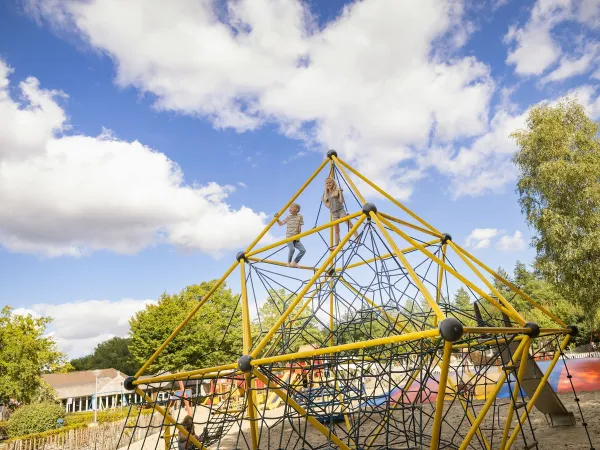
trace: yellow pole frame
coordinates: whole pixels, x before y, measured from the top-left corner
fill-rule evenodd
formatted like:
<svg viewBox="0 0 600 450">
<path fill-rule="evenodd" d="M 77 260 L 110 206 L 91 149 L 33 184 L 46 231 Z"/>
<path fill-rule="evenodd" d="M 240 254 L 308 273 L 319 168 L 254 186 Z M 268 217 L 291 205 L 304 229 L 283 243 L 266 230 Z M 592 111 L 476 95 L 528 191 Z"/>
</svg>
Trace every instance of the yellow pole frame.
<svg viewBox="0 0 600 450">
<path fill-rule="evenodd" d="M 394 251 L 397 257 L 408 272 L 413 281 L 425 298 L 430 307 L 439 320 L 445 319 L 445 316 L 429 292 L 404 255 L 397 246 L 382 223 L 385 219 L 381 219 L 377 213 L 370 212 L 370 216 L 376 223 L 378 227 Z"/>
<path fill-rule="evenodd" d="M 444 348 L 438 392 L 436 402 L 434 421 L 432 430 L 430 450 L 438 450 L 439 445 L 442 420 L 446 388 L 448 380 L 448 375 L 452 350 L 452 341 L 444 341 Z"/>
<path fill-rule="evenodd" d="M 333 159 L 342 165 L 359 178 L 364 182 L 370 186 L 387 199 L 400 208 L 424 226 L 432 231 L 438 235 L 441 236 L 440 232 L 405 206 L 399 202 L 379 187 L 342 160 L 334 156 Z"/>
<path fill-rule="evenodd" d="M 449 241 L 450 245 L 463 261 L 475 274 L 492 292 L 506 308 L 513 312 L 516 316 L 520 317 L 522 324 L 526 322 L 523 317 L 500 293 L 473 265 L 453 242 Z"/>
<path fill-rule="evenodd" d="M 402 220 L 390 215 L 384 213 L 380 213 L 380 215 L 391 221 L 405 226 L 421 232 L 438 238 L 438 240 L 442 238 L 442 235 L 440 235 L 424 228 L 418 226 Z"/>
<path fill-rule="evenodd" d="M 461 252 L 473 261 L 483 269 L 499 281 L 506 285 L 509 288 L 519 295 L 537 309 L 563 327 L 567 327 L 567 324 L 554 314 L 541 305 L 534 301 L 532 298 L 509 281 L 500 276 L 500 275 L 459 245 L 455 244 L 457 248 L 459 248 Z"/>
<path fill-rule="evenodd" d="M 541 380 L 534 394 L 532 395 L 527 404 L 526 409 L 519 419 L 506 446 L 506 450 L 510 450 L 510 449 L 514 442 L 522 425 L 531 411 L 545 386 L 549 377 L 558 361 L 562 353 L 569 343 L 570 335 L 564 336 L 564 339 L 560 346 L 560 350 L 556 352 L 553 358 Z"/>
<path fill-rule="evenodd" d="M 335 257 L 351 237 L 352 233 L 356 232 L 364 220 L 367 217 L 363 214 L 349 232 L 342 240 L 317 271 L 296 296 L 296 299 L 292 302 L 288 308 L 277 321 L 270 330 L 256 347 L 251 354 L 252 358 L 256 358 L 260 352 L 283 323 L 306 294 L 310 288 L 321 275 L 331 264 Z"/>
<path fill-rule="evenodd" d="M 439 273 L 438 277 L 438 281 L 436 295 L 436 303 L 439 305 L 441 297 L 443 282 L 443 278 L 444 270 L 442 266 L 438 266 Z M 443 242 L 442 247 L 442 262 L 446 263 L 445 262 L 446 256 L 446 250 L 447 244 Z M 434 326 L 438 326 L 438 320 L 437 316 L 434 316 Z M 450 301 L 450 299 L 447 300 Z"/>
<path fill-rule="evenodd" d="M 243 355 L 249 355 L 252 345 L 251 324 L 250 320 L 245 271 L 245 262 L 242 258 L 240 261 L 240 268 L 241 288 L 242 294 L 241 298 L 242 302 L 242 320 L 243 342 Z M 250 372 L 245 374 L 247 406 L 247 412 L 250 423 L 252 450 L 258 449 L 258 433 L 254 403 L 253 380 Z"/>
<path fill-rule="evenodd" d="M 399 229 L 386 219 L 381 218 L 381 221 L 404 239 L 418 248 L 423 253 L 439 265 L 443 267 L 448 272 L 471 288 L 474 291 L 487 300 L 498 309 L 506 314 L 521 325 L 525 324 L 522 318 L 517 316 L 509 310 L 504 307 L 481 289 L 476 286 L 463 276 L 457 272 L 451 267 L 442 261 L 416 241 Z"/>
<path fill-rule="evenodd" d="M 247 260 L 250 261 L 275 265 L 286 267 L 288 267 L 288 263 L 268 259 L 264 259 L 253 257 L 247 257 Z M 302 269 L 307 270 L 314 271 L 317 269 L 314 267 L 298 265 L 298 266 L 293 267 L 297 269 Z"/>
<path fill-rule="evenodd" d="M 330 334 L 329 345 L 334 347 L 334 300 L 333 289 L 334 285 L 332 277 L 329 281 L 330 289 L 329 299 L 330 305 L 330 317 L 329 324 Z M 330 249 L 332 249 L 334 244 L 334 227 L 329 227 L 329 241 Z M 330 177 L 333 178 L 334 176 L 334 163 L 332 159 L 330 166 Z M 330 267 L 335 270 L 335 259 Z M 329 221 L 331 222 L 333 218 L 330 210 L 330 216 Z"/>
<path fill-rule="evenodd" d="M 503 386 L 506 380 L 507 375 L 505 371 L 499 378 L 493 391 L 486 401 L 482 408 L 479 412 L 474 422 L 471 426 L 460 447 L 459 450 L 466 450 L 475 434 L 479 428 L 489 410 Z M 516 359 L 519 358 L 524 349 L 527 344 L 527 340 L 523 339 L 512 356 L 510 363 L 513 364 Z"/>
<path fill-rule="evenodd" d="M 521 385 L 525 372 L 529 356 L 530 340 L 529 336 L 526 336 L 527 343 L 524 349 L 519 367 L 517 373 L 516 383 L 512 395 L 512 400 L 509 406 L 509 408 L 502 437 L 500 448 L 504 449 L 510 432 L 513 416 L 515 411 L 514 406 L 521 390 Z"/>
<path fill-rule="evenodd" d="M 350 448 L 334 433 L 321 424 L 312 416 L 308 415 L 307 411 L 285 392 L 273 385 L 270 379 L 265 376 L 257 369 L 253 369 L 254 376 L 260 380 L 270 389 L 275 393 L 286 403 L 302 416 L 305 416 L 311 425 L 327 438 L 329 438 L 343 450 L 350 450 Z"/>
</svg>

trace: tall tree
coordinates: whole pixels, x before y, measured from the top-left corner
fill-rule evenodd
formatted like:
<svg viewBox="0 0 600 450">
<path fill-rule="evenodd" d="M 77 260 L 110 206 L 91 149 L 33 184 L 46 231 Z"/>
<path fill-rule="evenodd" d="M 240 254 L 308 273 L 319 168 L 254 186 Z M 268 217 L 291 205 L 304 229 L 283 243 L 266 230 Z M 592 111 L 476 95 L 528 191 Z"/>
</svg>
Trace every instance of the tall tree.
<svg viewBox="0 0 600 450">
<path fill-rule="evenodd" d="M 28 403 L 39 399 L 48 390 L 41 377 L 42 373 L 63 372 L 69 369 L 69 365 L 66 361 L 66 356 L 58 350 L 56 343 L 53 338 L 45 335 L 47 326 L 52 320 L 47 317 L 34 317 L 30 315 L 15 315 L 11 307 L 5 305 L 0 312 L 0 402 L 5 404 L 12 400 L 16 400 L 23 403 Z"/>
<path fill-rule="evenodd" d="M 582 106 L 573 100 L 564 100 L 554 106 L 543 104 L 532 108 L 528 116 L 526 129 L 517 131 L 512 134 L 519 148 L 513 159 L 520 171 L 518 183 L 519 202 L 528 222 L 536 231 L 533 243 L 537 251 L 537 267 L 567 298 L 574 301 L 588 311 L 597 309 L 600 301 L 600 278 L 597 271 L 600 266 L 600 150 L 599 125 L 587 117 Z"/>
<path fill-rule="evenodd" d="M 223 284 L 216 290 L 149 368 L 147 372 L 153 373 L 165 371 L 172 371 L 203 367 L 209 367 L 235 361 L 242 353 L 242 318 L 239 295 L 233 295 L 230 289 Z M 156 305 L 149 305 L 143 310 L 138 312 L 130 321 L 130 331 L 131 343 L 129 348 L 137 363 L 144 363 L 167 338 L 212 287 L 216 280 L 195 285 L 188 286 L 178 294 L 163 294 Z"/>
<path fill-rule="evenodd" d="M 455 294 L 451 304 L 464 314 L 460 318 L 461 322 L 466 326 L 476 326 L 476 320 L 473 318 L 475 314 L 473 306 L 471 302 L 470 296 L 468 292 L 464 287 L 460 287 Z"/>
<path fill-rule="evenodd" d="M 91 370 L 98 369 L 113 368 L 127 375 L 132 375 L 136 373 L 141 364 L 135 360 L 128 347 L 131 343 L 131 339 L 125 338 L 115 337 L 97 345 L 93 353 L 89 355 L 76 359 L 72 360 L 71 363 L 75 370 Z"/>
</svg>

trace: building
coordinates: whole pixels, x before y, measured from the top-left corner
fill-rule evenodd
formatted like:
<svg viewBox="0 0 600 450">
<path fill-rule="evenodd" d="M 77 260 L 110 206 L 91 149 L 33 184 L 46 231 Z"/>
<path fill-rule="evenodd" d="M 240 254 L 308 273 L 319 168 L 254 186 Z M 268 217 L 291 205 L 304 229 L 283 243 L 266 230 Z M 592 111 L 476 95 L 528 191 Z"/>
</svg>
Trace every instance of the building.
<svg viewBox="0 0 600 450">
<path fill-rule="evenodd" d="M 141 403 L 140 395 L 124 390 L 123 381 L 128 376 L 112 368 L 99 370 L 97 381 L 95 371 L 80 371 L 56 374 L 44 374 L 43 378 L 57 393 L 59 399 L 67 412 L 94 411 L 96 392 L 98 396 L 98 410 L 117 408 L 135 403 Z"/>
</svg>

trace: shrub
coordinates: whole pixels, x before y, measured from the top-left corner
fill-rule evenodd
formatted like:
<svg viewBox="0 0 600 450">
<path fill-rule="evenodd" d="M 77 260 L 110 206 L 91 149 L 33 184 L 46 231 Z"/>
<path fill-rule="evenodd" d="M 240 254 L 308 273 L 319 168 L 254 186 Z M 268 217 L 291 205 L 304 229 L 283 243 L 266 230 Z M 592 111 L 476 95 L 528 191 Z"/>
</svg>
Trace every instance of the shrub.
<svg viewBox="0 0 600 450">
<path fill-rule="evenodd" d="M 78 424 L 67 426 L 38 433 L 34 433 L 15 437 L 11 438 L 8 442 L 19 440 L 20 441 L 27 441 L 29 440 L 46 438 L 52 436 L 64 434 L 68 433 L 71 430 L 75 430 L 89 427 L 86 423 L 78 423 Z"/>
<path fill-rule="evenodd" d="M 8 438 L 8 422 L 6 421 L 0 421 L 0 441 Z"/>
<path fill-rule="evenodd" d="M 34 433 L 38 433 L 57 428 L 58 420 L 64 417 L 65 413 L 64 409 L 60 404 L 52 402 L 42 402 L 23 406 L 17 409 L 11 416 L 8 422 L 8 436 L 13 437 Z"/>
<path fill-rule="evenodd" d="M 97 417 L 98 423 L 114 422 L 126 418 L 129 412 L 128 408 L 121 410 L 108 410 L 98 411 Z M 67 414 L 65 421 L 65 425 L 73 425 L 79 423 L 92 423 L 94 420 L 94 411 L 89 412 L 80 412 Z M 130 416 L 136 417 L 140 411 L 136 409 L 131 412 Z M 151 409 L 146 410 L 141 410 L 141 414 L 150 414 L 154 411 Z"/>
</svg>

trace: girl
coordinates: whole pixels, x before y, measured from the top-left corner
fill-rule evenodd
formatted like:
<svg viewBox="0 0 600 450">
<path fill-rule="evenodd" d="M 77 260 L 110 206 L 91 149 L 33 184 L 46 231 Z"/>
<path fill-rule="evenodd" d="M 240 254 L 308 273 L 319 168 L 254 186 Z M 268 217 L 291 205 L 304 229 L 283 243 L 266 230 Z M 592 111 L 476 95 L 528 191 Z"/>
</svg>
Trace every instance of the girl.
<svg viewBox="0 0 600 450">
<path fill-rule="evenodd" d="M 179 430 L 178 443 L 178 450 L 184 450 L 195 449 L 195 447 L 187 435 L 180 431 Z M 183 420 L 181 424 L 184 429 L 191 435 L 195 436 L 198 441 L 202 442 L 202 440 L 199 436 L 195 435 L 195 432 L 193 418 L 188 414 Z"/>
<path fill-rule="evenodd" d="M 334 179 L 330 177 L 325 179 L 325 191 L 322 200 L 326 207 L 330 209 L 332 221 L 338 220 L 348 215 L 344 208 L 344 202 L 342 189 L 338 187 Z M 339 244 L 340 238 L 340 232 L 339 223 L 334 226 L 334 246 L 330 248 L 332 250 Z M 352 222 L 349 220 L 346 221 L 349 231 L 352 226 Z M 359 237 L 356 231 L 354 235 L 357 242 Z"/>
</svg>

